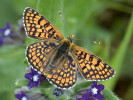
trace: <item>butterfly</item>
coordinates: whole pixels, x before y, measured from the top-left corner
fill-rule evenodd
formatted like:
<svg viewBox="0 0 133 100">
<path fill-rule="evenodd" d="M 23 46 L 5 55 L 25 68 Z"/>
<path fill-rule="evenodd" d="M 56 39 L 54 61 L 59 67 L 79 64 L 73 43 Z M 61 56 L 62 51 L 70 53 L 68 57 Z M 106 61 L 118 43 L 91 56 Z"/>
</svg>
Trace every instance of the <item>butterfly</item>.
<svg viewBox="0 0 133 100">
<path fill-rule="evenodd" d="M 23 16 L 24 26 L 27 35 L 32 38 L 42 40 L 42 41 L 34 43 L 28 46 L 26 52 L 26 56 L 28 61 L 32 67 L 46 76 L 49 81 L 58 87 L 62 89 L 67 89 L 71 87 L 76 83 L 78 70 L 79 70 L 82 76 L 89 81 L 99 81 L 106 80 L 114 76 L 115 72 L 113 68 L 102 60 L 90 52 L 76 45 L 72 44 L 74 37 L 74 35 L 69 36 L 68 38 L 64 38 L 64 37 L 58 29 L 50 22 L 43 16 L 35 10 L 31 8 L 27 7 L 29 8 L 25 8 Z"/>
</svg>

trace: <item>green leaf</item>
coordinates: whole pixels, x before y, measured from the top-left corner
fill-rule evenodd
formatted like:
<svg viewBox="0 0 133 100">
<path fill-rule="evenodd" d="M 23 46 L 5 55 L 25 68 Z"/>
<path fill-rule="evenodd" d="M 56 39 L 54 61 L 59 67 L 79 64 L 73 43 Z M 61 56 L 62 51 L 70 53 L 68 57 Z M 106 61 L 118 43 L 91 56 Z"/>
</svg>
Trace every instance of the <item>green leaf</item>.
<svg viewBox="0 0 133 100">
<path fill-rule="evenodd" d="M 24 63 L 23 62 L 23 61 L 25 57 L 25 48 L 23 47 L 7 46 L 4 46 L 0 47 L 0 79 L 2 79 L 0 83 L 0 91 L 8 91 L 14 89 L 15 87 L 14 82 L 15 84 L 16 79 L 24 77 L 24 73 L 26 72 L 25 69 L 26 67 Z"/>
<path fill-rule="evenodd" d="M 15 84 L 17 88 L 21 88 L 23 86 L 27 86 L 29 82 L 28 80 L 24 79 L 20 79 L 16 80 Z"/>
<path fill-rule="evenodd" d="M 80 90 L 84 88 L 86 88 L 90 86 L 93 82 L 85 81 L 87 82 L 84 82 L 77 84 L 72 88 L 73 92 L 72 96 L 75 92 L 76 93 Z"/>
<path fill-rule="evenodd" d="M 127 30 L 123 39 L 121 42 L 120 46 L 118 48 L 116 53 L 112 59 L 111 63 L 111 67 L 112 65 L 115 71 L 116 71 L 116 75 L 111 79 L 104 82 L 103 82 L 107 89 L 108 88 L 113 89 L 114 88 L 118 78 L 119 78 L 122 68 L 122 63 L 125 61 L 123 61 L 128 47 L 129 41 L 130 41 L 133 30 L 133 12 L 132 10 L 132 15 L 130 21 L 129 22 L 129 26 L 128 24 Z"/>
<path fill-rule="evenodd" d="M 104 95 L 104 100 L 119 100 L 119 98 L 118 97 L 114 95 L 112 91 L 106 88 L 102 91 L 103 97 Z"/>
</svg>

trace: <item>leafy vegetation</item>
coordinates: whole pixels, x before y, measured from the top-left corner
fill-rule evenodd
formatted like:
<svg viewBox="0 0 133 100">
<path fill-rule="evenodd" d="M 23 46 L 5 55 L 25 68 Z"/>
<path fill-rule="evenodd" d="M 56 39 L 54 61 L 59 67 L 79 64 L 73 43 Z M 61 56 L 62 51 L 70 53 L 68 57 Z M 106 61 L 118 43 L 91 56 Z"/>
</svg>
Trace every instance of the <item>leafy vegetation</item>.
<svg viewBox="0 0 133 100">
<path fill-rule="evenodd" d="M 0 20 L 0 28 L 5 27 L 5 23 L 8 21 L 11 25 L 15 35 L 20 34 L 18 31 L 21 20 L 23 16 L 23 12 L 26 7 L 30 7 L 35 9 L 44 16 L 58 28 L 65 37 L 74 34 L 76 39 L 74 40 L 74 44 L 78 45 L 92 52 L 101 58 L 112 66 L 116 72 L 116 76 L 106 81 L 98 82 L 104 84 L 106 89 L 102 92 L 107 99 L 109 94 L 115 100 L 119 99 L 110 91 L 113 91 L 119 98 L 123 98 L 125 100 L 132 100 L 133 96 L 130 91 L 133 91 L 133 72 L 132 74 L 133 66 L 133 47 L 132 43 L 133 35 L 133 9 L 132 11 L 133 4 L 133 0 L 124 1 L 126 0 L 109 0 L 111 1 L 103 0 L 45 0 L 0 0 L 0 13 L 1 11 Z M 14 91 L 16 87 L 21 87 L 16 84 L 16 81 L 23 85 L 27 84 L 27 81 L 24 80 L 24 75 L 26 72 L 25 68 L 29 66 L 28 65 L 25 60 L 25 52 L 27 45 L 33 43 L 38 40 L 27 38 L 23 29 L 21 30 L 21 38 L 15 37 L 16 42 L 10 43 L 9 39 L 4 40 L 7 41 L 4 45 L 0 47 L 0 95 L 1 100 L 16 100 L 14 97 Z M 41 84 L 40 88 L 43 93 L 51 100 L 55 100 L 55 96 L 52 95 L 52 90 L 53 88 L 51 84 L 46 83 L 48 87 L 52 87 L 52 88 L 41 88 L 45 84 Z M 79 89 L 80 91 L 79 85 L 81 80 L 79 80 L 76 85 L 72 89 L 72 97 Z M 83 83 L 82 88 L 89 86 L 90 83 L 82 79 Z M 66 26 L 65 28 L 63 23 L 62 19 L 58 13 L 60 10 L 63 15 L 64 21 Z M 89 41 L 97 41 L 101 43 L 101 45 L 88 42 Z M 59 100 L 66 98 L 67 97 L 63 95 Z M 21 42 L 16 43 L 21 39 L 26 40 Z M 66 29 L 67 26 L 68 32 Z M 75 40 L 80 39 L 82 40 Z"/>
</svg>

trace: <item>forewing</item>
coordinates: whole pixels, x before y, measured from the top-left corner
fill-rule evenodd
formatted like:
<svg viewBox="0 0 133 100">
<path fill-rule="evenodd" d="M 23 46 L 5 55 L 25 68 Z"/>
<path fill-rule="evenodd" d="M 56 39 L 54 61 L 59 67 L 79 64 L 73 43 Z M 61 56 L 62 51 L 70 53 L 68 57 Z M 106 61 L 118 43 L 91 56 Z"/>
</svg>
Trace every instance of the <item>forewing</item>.
<svg viewBox="0 0 133 100">
<path fill-rule="evenodd" d="M 25 30 L 26 31 L 28 36 L 32 38 L 40 39 L 44 40 L 45 39 L 56 39 L 58 42 L 64 38 L 64 37 L 55 26 L 51 23 L 43 16 L 33 9 L 31 8 L 26 8 L 24 11 L 24 16 L 23 18 Z"/>
<path fill-rule="evenodd" d="M 40 41 L 42 42 L 37 42 L 28 46 L 27 49 L 26 56 L 28 60 L 28 63 L 29 61 L 30 65 L 34 66 L 32 67 L 38 70 L 38 71 L 43 72 L 45 67 L 46 67 L 51 57 L 54 53 L 54 52 L 56 49 L 56 44 L 54 42 L 46 41 Z"/>
<path fill-rule="evenodd" d="M 84 78 L 88 80 L 92 81 L 96 80 L 95 81 L 105 80 L 111 78 L 115 73 L 115 72 L 111 66 L 110 66 L 102 60 L 93 54 L 86 50 L 81 48 L 81 47 L 74 45 L 73 45 L 71 49 L 71 52 L 74 58 L 74 59 L 77 63 L 81 73 L 84 77 Z"/>
<path fill-rule="evenodd" d="M 72 87 L 76 82 L 77 78 L 77 67 L 72 57 L 68 55 L 69 56 L 64 57 L 61 62 L 60 62 L 58 66 L 55 67 L 55 69 L 53 69 L 53 71 L 47 74 L 46 75 L 49 80 L 50 81 L 55 85 L 58 87 L 62 88 L 63 89 Z"/>
</svg>

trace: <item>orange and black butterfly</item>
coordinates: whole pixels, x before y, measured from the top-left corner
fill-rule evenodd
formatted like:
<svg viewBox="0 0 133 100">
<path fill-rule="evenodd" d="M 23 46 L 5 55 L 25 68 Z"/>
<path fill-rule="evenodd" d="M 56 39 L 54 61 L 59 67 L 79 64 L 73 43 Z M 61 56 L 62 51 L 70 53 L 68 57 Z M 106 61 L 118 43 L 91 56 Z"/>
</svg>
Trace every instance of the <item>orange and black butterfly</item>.
<svg viewBox="0 0 133 100">
<path fill-rule="evenodd" d="M 76 82 L 77 78 L 77 70 L 80 70 L 80 72 L 84 78 L 90 81 L 97 81 L 106 80 L 114 76 L 115 72 L 111 66 L 110 66 L 102 60 L 90 52 L 76 45 L 72 44 L 72 43 L 74 36 L 73 34 L 66 39 L 56 27 L 43 16 L 33 9 L 31 8 L 26 8 L 24 11 L 24 16 L 23 18 L 25 30 L 28 36 L 32 38 L 42 40 L 42 41 L 34 43 L 28 46 L 26 53 L 27 58 L 29 63 L 33 66 L 34 69 L 36 69 L 42 73 L 46 76 L 48 80 L 58 87 L 62 88 L 69 88 L 73 86 Z"/>
</svg>

